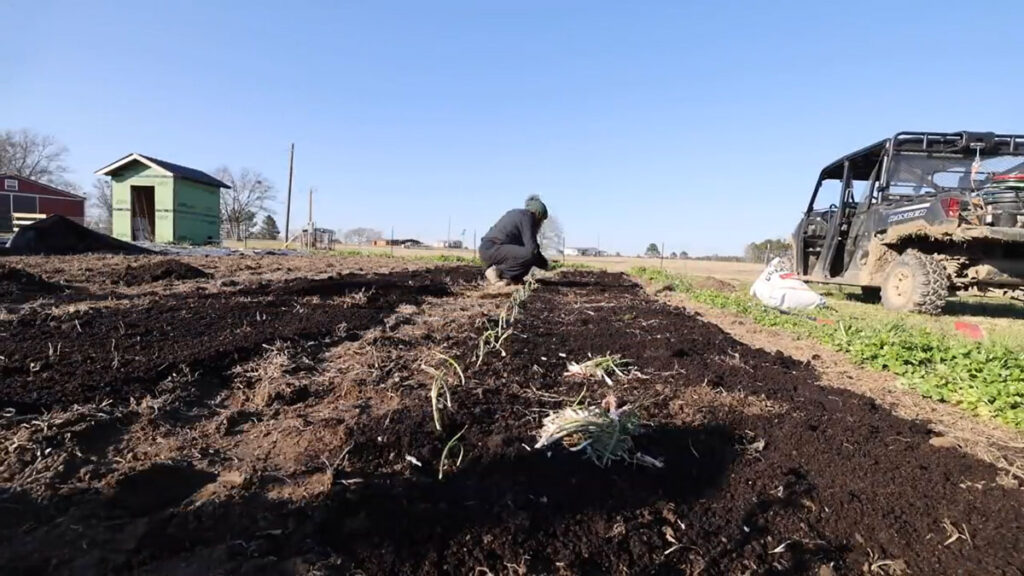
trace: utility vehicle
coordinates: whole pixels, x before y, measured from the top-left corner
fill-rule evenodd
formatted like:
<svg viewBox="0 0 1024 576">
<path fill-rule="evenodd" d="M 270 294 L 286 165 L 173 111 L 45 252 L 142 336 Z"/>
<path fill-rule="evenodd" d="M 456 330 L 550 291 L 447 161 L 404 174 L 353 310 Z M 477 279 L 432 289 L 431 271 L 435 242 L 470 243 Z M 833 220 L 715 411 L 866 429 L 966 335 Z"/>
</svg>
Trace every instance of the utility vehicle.
<svg viewBox="0 0 1024 576">
<path fill-rule="evenodd" d="M 867 298 L 879 299 L 887 309 L 939 313 L 950 294 L 993 294 L 1024 299 L 1024 136 L 964 131 L 951 133 L 929 132 L 901 132 L 840 158 L 822 169 L 804 214 L 794 232 L 791 270 L 805 281 L 859 286 Z"/>
</svg>

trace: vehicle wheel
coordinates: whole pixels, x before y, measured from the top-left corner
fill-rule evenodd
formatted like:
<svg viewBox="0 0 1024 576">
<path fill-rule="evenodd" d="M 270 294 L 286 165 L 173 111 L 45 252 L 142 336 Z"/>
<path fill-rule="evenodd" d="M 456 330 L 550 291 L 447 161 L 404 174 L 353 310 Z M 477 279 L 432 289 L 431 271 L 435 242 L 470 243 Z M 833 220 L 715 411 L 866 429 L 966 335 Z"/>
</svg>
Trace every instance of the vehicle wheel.
<svg viewBox="0 0 1024 576">
<path fill-rule="evenodd" d="M 882 304 L 887 310 L 912 311 L 929 314 L 937 314 L 942 310 L 949 292 L 950 281 L 945 267 L 935 258 L 915 250 L 907 250 L 889 267 L 881 289 Z"/>
<path fill-rule="evenodd" d="M 861 289 L 862 300 L 869 303 L 878 303 L 883 299 L 881 294 L 882 290 L 880 287 L 870 286 L 862 286 Z"/>
</svg>

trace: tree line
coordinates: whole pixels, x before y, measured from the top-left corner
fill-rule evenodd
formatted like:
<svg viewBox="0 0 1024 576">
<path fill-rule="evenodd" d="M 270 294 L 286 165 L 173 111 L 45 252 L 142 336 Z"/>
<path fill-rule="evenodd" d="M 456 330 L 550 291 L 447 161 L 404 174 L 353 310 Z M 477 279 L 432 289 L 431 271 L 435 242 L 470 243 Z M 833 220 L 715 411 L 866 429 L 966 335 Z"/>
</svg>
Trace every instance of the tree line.
<svg viewBox="0 0 1024 576">
<path fill-rule="evenodd" d="M 775 257 L 783 257 L 791 255 L 792 251 L 792 244 L 788 239 L 780 238 L 766 239 L 759 242 L 754 242 L 750 243 L 745 247 L 744 252 L 743 259 L 748 262 L 764 263 Z"/>
<path fill-rule="evenodd" d="M 792 250 L 792 246 L 789 240 L 779 238 L 750 243 L 745 247 L 743 256 L 716 254 L 692 257 L 686 251 L 668 252 L 663 256 L 668 259 L 686 259 L 731 262 L 748 262 L 761 263 L 776 256 L 788 256 Z M 662 250 L 657 243 L 651 242 L 642 256 L 650 258 L 662 258 Z"/>
<path fill-rule="evenodd" d="M 47 184 L 88 198 L 86 225 L 110 235 L 112 229 L 113 203 L 111 181 L 106 177 L 96 178 L 87 191 L 67 177 L 70 172 L 67 162 L 69 149 L 53 136 L 39 133 L 26 129 L 14 130 L 0 130 L 0 173 L 8 173 Z M 213 176 L 230 185 L 230 189 L 221 189 L 221 215 L 222 237 L 240 240 L 246 237 L 276 239 L 281 235 L 270 205 L 276 198 L 276 189 L 270 180 L 258 170 L 244 167 L 238 170 L 222 165 L 211 172 Z"/>
</svg>

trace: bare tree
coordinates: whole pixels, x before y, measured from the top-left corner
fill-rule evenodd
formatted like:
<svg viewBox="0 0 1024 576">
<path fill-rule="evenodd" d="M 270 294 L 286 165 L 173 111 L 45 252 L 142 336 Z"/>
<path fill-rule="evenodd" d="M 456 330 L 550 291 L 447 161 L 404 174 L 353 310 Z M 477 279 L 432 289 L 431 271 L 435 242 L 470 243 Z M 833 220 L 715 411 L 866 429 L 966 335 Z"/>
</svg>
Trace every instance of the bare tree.
<svg viewBox="0 0 1024 576">
<path fill-rule="evenodd" d="M 0 133 L 0 172 L 13 174 L 59 187 L 68 186 L 65 176 L 69 170 L 66 164 L 68 149 L 53 136 L 40 134 L 26 129 L 19 130 L 5 130 Z"/>
<path fill-rule="evenodd" d="M 341 239 L 344 244 L 351 244 L 360 245 L 369 244 L 376 240 L 383 238 L 382 232 L 371 228 L 359 227 L 347 230 L 341 233 Z"/>
<path fill-rule="evenodd" d="M 562 255 L 564 240 L 564 233 L 563 228 L 558 218 L 554 216 L 550 216 L 543 223 L 538 234 L 538 241 L 542 253 L 549 257 L 557 255 Z"/>
<path fill-rule="evenodd" d="M 87 209 L 87 222 L 88 226 L 103 233 L 110 234 L 112 230 L 113 202 L 112 197 L 112 182 L 107 178 L 95 178 L 88 196 L 89 202 Z"/>
<path fill-rule="evenodd" d="M 243 168 L 235 174 L 228 166 L 220 166 L 212 174 L 232 188 L 221 190 L 221 217 L 223 230 L 229 237 L 240 240 L 255 228 L 257 214 L 270 211 L 267 205 L 277 197 L 273 184 L 258 170 Z"/>
</svg>

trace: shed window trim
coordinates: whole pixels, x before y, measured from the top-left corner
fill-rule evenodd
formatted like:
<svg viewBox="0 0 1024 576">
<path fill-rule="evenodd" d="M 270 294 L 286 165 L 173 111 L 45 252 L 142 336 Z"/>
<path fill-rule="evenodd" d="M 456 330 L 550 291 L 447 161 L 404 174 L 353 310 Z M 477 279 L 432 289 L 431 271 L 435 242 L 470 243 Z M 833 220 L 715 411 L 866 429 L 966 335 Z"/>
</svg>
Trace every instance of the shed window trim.
<svg viewBox="0 0 1024 576">
<path fill-rule="evenodd" d="M 4 184 L 4 189 L 7 191 L 19 191 L 18 180 L 14 179 L 5 179 Z"/>
</svg>

